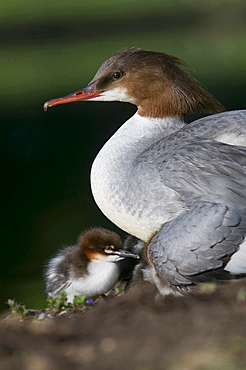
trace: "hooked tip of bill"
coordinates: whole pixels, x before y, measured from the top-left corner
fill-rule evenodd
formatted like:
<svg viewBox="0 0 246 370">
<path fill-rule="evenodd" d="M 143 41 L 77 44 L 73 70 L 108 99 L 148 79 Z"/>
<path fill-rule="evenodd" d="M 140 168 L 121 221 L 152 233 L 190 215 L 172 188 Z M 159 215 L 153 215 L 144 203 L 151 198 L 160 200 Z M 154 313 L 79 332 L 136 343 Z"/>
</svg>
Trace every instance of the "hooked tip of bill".
<svg viewBox="0 0 246 370">
<path fill-rule="evenodd" d="M 49 106 L 49 101 L 48 101 L 44 103 L 43 108 L 45 112 L 48 110 Z"/>
</svg>

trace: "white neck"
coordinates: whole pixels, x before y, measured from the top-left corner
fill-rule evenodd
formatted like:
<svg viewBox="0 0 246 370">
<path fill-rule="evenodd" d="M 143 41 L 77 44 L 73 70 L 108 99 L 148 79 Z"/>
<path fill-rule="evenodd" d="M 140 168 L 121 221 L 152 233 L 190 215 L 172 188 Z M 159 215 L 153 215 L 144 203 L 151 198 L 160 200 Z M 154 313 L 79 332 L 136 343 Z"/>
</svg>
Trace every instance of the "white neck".
<svg viewBox="0 0 246 370">
<path fill-rule="evenodd" d="M 172 118 L 165 118 L 161 119 L 157 118 L 143 117 L 137 113 L 123 124 L 120 128 L 107 142 L 97 156 L 93 164 L 91 174 L 91 183 L 93 195 L 97 204 L 104 214 L 114 223 L 124 230 L 144 240 L 148 239 L 153 232 L 155 232 L 157 227 L 163 225 L 163 216 L 165 222 L 165 215 L 160 215 L 160 219 L 155 213 L 155 218 L 152 220 L 150 215 L 152 211 L 151 208 L 146 208 L 144 195 L 141 191 L 141 180 L 137 175 L 139 166 L 144 166 L 144 161 L 137 162 L 141 155 L 148 155 L 147 151 L 151 145 L 178 130 L 185 124 L 180 119 Z M 168 198 L 172 197 L 171 190 L 167 188 Z M 169 206 L 167 201 L 165 207 L 167 214 Z M 148 228 L 146 228 L 146 221 L 148 218 Z"/>
</svg>

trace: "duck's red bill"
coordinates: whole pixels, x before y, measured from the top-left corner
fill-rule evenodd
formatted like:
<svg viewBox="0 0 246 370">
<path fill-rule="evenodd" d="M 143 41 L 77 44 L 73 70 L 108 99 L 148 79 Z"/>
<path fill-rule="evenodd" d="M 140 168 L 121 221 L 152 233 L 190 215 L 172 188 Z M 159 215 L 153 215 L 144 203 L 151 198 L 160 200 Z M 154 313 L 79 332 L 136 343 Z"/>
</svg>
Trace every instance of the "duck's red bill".
<svg viewBox="0 0 246 370">
<path fill-rule="evenodd" d="M 88 100 L 93 98 L 98 97 L 104 92 L 102 91 L 95 91 L 95 87 L 96 83 L 95 81 L 84 88 L 68 95 L 58 98 L 52 99 L 46 102 L 45 103 L 43 107 L 46 112 L 48 108 L 56 105 L 68 103 L 77 101 Z"/>
</svg>

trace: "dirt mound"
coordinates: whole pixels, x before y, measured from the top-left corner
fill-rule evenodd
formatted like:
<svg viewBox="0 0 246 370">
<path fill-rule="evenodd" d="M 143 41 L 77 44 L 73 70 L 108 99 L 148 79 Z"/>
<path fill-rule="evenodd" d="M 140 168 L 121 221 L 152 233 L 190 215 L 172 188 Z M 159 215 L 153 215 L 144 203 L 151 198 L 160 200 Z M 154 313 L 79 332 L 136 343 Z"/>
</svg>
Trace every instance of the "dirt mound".
<svg viewBox="0 0 246 370">
<path fill-rule="evenodd" d="M 44 320 L 11 318 L 3 320 L 0 325 L 0 369 L 43 370 L 64 369 L 133 370 L 213 370 L 217 369 L 230 370 L 242 370 L 246 368 L 246 284 L 241 282 L 218 287 L 214 285 L 200 289 L 199 294 L 190 294 L 179 298 L 171 296 L 161 299 L 156 299 L 154 292 L 142 291 L 138 294 L 126 294 L 107 301 L 101 301 L 90 310 L 84 313 L 76 311 L 68 312 L 56 317 Z"/>
</svg>

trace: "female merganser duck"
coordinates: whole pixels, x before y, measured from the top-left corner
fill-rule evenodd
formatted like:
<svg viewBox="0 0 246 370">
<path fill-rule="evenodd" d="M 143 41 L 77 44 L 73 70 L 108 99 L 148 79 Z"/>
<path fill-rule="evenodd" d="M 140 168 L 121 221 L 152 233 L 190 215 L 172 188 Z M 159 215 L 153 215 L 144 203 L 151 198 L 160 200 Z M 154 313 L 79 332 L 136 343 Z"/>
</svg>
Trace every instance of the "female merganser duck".
<svg viewBox="0 0 246 370">
<path fill-rule="evenodd" d="M 59 251 L 56 256 L 51 259 L 48 264 L 45 271 L 46 293 L 50 296 L 56 296 L 64 290 L 67 294 L 67 301 L 71 303 L 76 295 L 85 295 L 88 297 L 93 298 L 103 294 L 112 289 L 120 278 L 127 266 L 127 262 L 123 265 L 119 263 L 126 257 L 140 258 L 137 255 L 122 249 L 122 244 L 121 239 L 118 234 L 103 228 L 95 228 L 89 230 L 80 236 L 77 245 L 69 246 Z"/>
<path fill-rule="evenodd" d="M 89 85 L 83 89 L 63 97 L 46 102 L 43 109 L 59 104 L 83 100 L 102 101 L 120 101 L 134 103 L 138 108 L 137 112 L 111 137 L 98 154 L 92 166 L 91 181 L 93 195 L 100 209 L 113 222 L 127 232 L 146 242 L 146 256 L 152 268 L 154 281 L 161 293 L 184 290 L 201 280 L 206 281 L 215 273 L 222 270 L 226 276 L 246 274 L 246 244 L 244 240 L 246 229 L 246 111 L 224 112 L 225 108 L 206 90 L 182 68 L 186 64 L 178 58 L 159 52 L 130 48 L 116 53 L 104 62 Z M 219 113 L 185 124 L 183 116 L 196 111 L 204 111 L 210 113 Z"/>
</svg>

